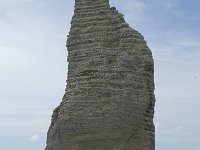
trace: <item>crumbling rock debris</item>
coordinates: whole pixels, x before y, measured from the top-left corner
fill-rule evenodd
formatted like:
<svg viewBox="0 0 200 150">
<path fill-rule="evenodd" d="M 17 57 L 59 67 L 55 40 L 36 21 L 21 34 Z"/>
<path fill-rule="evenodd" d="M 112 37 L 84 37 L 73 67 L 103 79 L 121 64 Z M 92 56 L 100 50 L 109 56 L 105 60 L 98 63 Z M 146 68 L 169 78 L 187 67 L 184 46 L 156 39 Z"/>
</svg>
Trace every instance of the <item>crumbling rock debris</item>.
<svg viewBox="0 0 200 150">
<path fill-rule="evenodd" d="M 125 21 L 122 14 L 117 11 L 113 6 L 110 9 L 109 0 L 76 0 L 74 15 L 72 19 L 70 32 L 67 40 L 68 58 L 69 63 L 67 84 L 65 93 L 61 103 L 54 111 L 52 117 L 52 122 L 47 135 L 47 145 L 45 150 L 155 150 L 155 130 L 153 122 L 155 98 L 154 93 L 154 68 L 152 54 L 141 34 L 130 27 Z"/>
</svg>

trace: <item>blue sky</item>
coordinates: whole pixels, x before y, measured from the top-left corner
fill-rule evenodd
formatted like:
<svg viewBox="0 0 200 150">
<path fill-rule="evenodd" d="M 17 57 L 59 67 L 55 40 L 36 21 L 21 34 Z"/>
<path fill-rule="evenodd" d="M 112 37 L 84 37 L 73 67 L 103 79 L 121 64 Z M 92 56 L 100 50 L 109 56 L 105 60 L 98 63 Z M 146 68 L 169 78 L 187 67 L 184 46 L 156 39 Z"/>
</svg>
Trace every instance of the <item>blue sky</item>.
<svg viewBox="0 0 200 150">
<path fill-rule="evenodd" d="M 65 44 L 70 27 L 70 23 L 73 12 L 74 0 L 61 0 L 57 1 L 53 0 L 44 1 L 38 0 L 0 0 L 0 105 L 0 150 L 44 150 L 46 139 L 46 133 L 50 124 L 50 117 L 54 108 L 60 103 L 65 90 L 67 74 L 67 53 Z M 142 33 L 153 53 L 155 61 L 156 107 L 155 119 L 156 129 L 156 150 L 200 150 L 200 121 L 199 117 L 200 113 L 200 54 L 200 0 L 194 0 L 110 0 L 111 6 L 116 6 L 119 11 L 123 13 L 127 22 L 135 29 Z"/>
</svg>

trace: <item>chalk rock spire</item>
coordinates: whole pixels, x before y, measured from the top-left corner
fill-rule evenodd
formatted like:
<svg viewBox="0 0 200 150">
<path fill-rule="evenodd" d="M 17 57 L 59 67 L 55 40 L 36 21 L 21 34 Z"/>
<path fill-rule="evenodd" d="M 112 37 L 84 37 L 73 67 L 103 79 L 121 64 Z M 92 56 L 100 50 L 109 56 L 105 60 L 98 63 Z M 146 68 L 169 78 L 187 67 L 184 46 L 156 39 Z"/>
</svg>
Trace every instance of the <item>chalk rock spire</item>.
<svg viewBox="0 0 200 150">
<path fill-rule="evenodd" d="M 107 7 L 109 7 L 109 0 L 75 0 L 75 7 L 78 8 L 78 7 L 83 9 L 87 7 L 96 7 L 100 5 L 103 6 L 103 5 Z"/>
<path fill-rule="evenodd" d="M 140 33 L 129 27 L 122 16 L 114 7 L 110 8 L 108 0 L 75 0 L 75 11 L 72 19 L 71 26 L 67 42 L 68 56 L 68 74 L 66 90 L 61 103 L 54 111 L 52 117 L 52 121 L 48 133 L 46 150 L 155 150 L 155 131 L 153 122 L 155 98 L 154 95 L 154 68 L 152 54 L 143 37 Z"/>
</svg>

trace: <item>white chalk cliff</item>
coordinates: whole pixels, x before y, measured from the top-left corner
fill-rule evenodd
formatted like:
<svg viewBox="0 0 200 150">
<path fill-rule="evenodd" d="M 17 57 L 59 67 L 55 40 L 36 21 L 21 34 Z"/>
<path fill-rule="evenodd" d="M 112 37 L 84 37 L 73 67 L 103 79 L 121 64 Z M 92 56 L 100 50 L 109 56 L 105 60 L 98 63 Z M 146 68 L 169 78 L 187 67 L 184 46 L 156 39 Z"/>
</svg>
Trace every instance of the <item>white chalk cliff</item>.
<svg viewBox="0 0 200 150">
<path fill-rule="evenodd" d="M 125 21 L 122 14 L 117 11 L 114 7 L 110 8 L 109 0 L 75 0 L 75 9 L 71 24 L 71 27 L 67 42 L 68 56 L 68 63 L 69 61 L 67 84 L 65 93 L 61 103 L 54 111 L 52 117 L 52 122 L 48 132 L 46 150 L 155 150 L 155 131 L 153 122 L 155 101 L 154 90 L 154 67 L 152 54 L 145 41 L 143 36 L 138 32 L 131 28 Z"/>
</svg>

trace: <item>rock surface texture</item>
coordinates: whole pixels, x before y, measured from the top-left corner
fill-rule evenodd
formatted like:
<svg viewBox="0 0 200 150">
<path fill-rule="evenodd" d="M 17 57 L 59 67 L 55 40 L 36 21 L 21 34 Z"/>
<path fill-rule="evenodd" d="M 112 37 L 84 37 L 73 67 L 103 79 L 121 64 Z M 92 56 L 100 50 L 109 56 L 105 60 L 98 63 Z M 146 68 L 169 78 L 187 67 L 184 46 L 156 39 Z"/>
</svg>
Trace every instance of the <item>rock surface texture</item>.
<svg viewBox="0 0 200 150">
<path fill-rule="evenodd" d="M 62 102 L 54 111 L 52 117 L 52 122 L 48 132 L 46 150 L 155 150 L 154 137 L 155 130 L 153 122 L 155 98 L 154 95 L 154 73 L 152 53 L 146 44 L 142 35 L 130 27 L 125 21 L 122 14 L 117 11 L 114 7 L 110 8 L 109 0 L 75 0 L 75 11 L 72 19 L 70 32 L 67 40 L 68 56 L 68 76 L 66 90 Z"/>
</svg>

